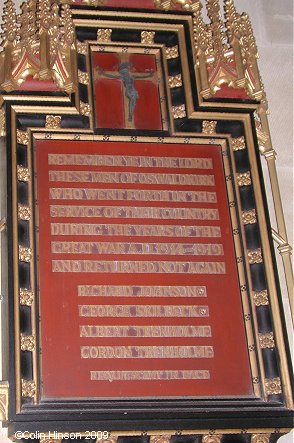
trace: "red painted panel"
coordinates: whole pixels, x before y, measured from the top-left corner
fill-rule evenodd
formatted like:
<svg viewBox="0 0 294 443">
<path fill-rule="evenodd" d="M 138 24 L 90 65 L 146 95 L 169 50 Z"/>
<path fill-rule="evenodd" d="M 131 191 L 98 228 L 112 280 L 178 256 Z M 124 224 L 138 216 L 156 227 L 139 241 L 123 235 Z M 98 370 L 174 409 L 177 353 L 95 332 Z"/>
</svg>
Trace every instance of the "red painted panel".
<svg viewBox="0 0 294 443">
<path fill-rule="evenodd" d="M 49 140 L 37 140 L 36 145 L 36 179 L 39 221 L 38 267 L 40 294 L 41 340 L 42 353 L 41 372 L 43 398 L 78 398 L 151 397 L 253 396 L 236 263 L 220 146 L 199 145 L 111 142 L 84 142 Z M 165 252 L 155 255 L 97 252 L 93 255 L 73 251 L 60 253 L 53 248 L 54 242 L 65 242 L 68 248 L 76 241 L 82 247 L 91 242 L 102 247 L 109 242 L 115 246 L 122 242 L 148 244 L 165 244 L 164 248 L 173 243 L 186 244 L 221 243 L 225 255 L 188 256 L 170 255 Z M 213 358 L 110 358 L 81 358 L 81 350 L 83 346 L 107 349 L 146 346 L 157 349 L 171 347 L 184 351 L 186 347 L 213 346 Z M 211 329 L 211 336 L 193 337 L 186 335 L 182 337 L 137 337 L 133 335 L 114 337 L 102 335 L 94 338 L 80 336 L 81 325 L 101 327 L 117 327 L 130 326 L 140 328 L 174 326 L 190 328 L 209 325 Z M 111 309 L 144 309 L 152 305 L 161 309 L 206 305 L 210 316 L 199 317 L 137 316 L 133 313 L 128 317 L 106 315 L 93 317 L 79 317 L 79 305 L 97 306 L 99 311 L 106 304 Z M 226 272 L 217 275 L 185 272 L 117 272 L 118 266 L 132 260 L 140 264 L 145 260 L 168 264 L 173 268 L 175 262 L 181 262 L 180 269 L 186 269 L 187 263 L 225 262 Z M 216 193 L 217 203 L 169 200 L 161 201 L 140 198 L 115 200 L 111 196 L 127 190 L 146 192 L 158 191 L 160 196 L 164 193 L 185 191 L 187 196 L 198 191 Z M 179 291 L 171 297 L 157 295 L 140 297 L 137 292 L 121 295 L 111 292 L 113 287 L 152 288 L 190 288 L 194 286 L 206 286 L 206 296 L 201 298 L 189 297 Z M 155 218 L 138 214 L 136 219 L 129 215 L 140 208 L 150 215 L 162 208 L 169 214 L 177 213 L 177 209 L 191 211 L 196 208 L 218 209 L 220 219 L 197 220 L 180 216 L 173 219 L 163 217 Z M 110 371 L 146 374 L 161 373 L 160 379 L 152 380 L 113 379 L 113 375 L 103 381 L 90 379 L 91 370 L 108 375 Z M 185 234 L 169 235 L 168 230 L 203 226 L 220 227 L 221 237 L 208 239 L 204 236 L 193 238 Z M 214 185 L 186 185 L 172 184 L 171 174 L 176 174 L 180 181 L 208 174 L 214 175 Z M 168 371 L 178 374 L 205 370 L 209 377 L 198 379 L 169 379 L 163 376 Z M 105 269 L 94 272 L 73 272 L 75 268 L 88 260 L 108 264 Z M 72 205 L 83 207 L 83 211 L 89 211 L 88 207 L 97 206 L 102 212 L 87 217 L 56 211 L 68 211 Z M 167 229 L 165 236 L 134 234 L 136 225 L 148 230 L 153 227 Z M 103 292 L 95 296 L 83 295 L 78 288 L 89 286 L 111 289 L 107 296 Z M 190 163 L 206 158 L 212 163 L 208 169 L 186 166 Z M 86 223 L 99 229 L 95 235 L 76 230 L 85 228 Z M 109 191 L 109 197 L 91 198 L 91 192 L 103 192 Z M 74 231 L 54 231 L 70 225 L 74 224 Z M 185 165 L 172 166 L 175 158 L 185 161 Z M 56 263 L 68 263 L 72 264 L 60 270 Z M 109 230 L 118 224 L 120 228 L 112 235 Z M 130 183 L 131 174 L 141 178 Z M 122 229 L 130 225 L 129 235 Z M 109 179 L 117 176 L 121 179 L 114 182 Z M 166 182 L 159 184 L 163 176 Z M 82 180 L 77 182 L 78 173 Z M 61 158 L 59 154 L 67 154 Z"/>
<path fill-rule="evenodd" d="M 216 98 L 226 98 L 241 99 L 245 99 L 249 100 L 250 98 L 244 89 L 236 88 L 229 87 L 228 85 L 222 85 L 220 90 L 218 90 L 214 96 Z"/>
<path fill-rule="evenodd" d="M 101 69 L 105 71 L 117 71 L 118 68 L 120 63 L 120 58 L 119 54 L 115 53 L 99 53 L 95 52 L 97 53 L 93 53 L 93 66 L 94 70 L 96 69 L 100 70 Z"/>
<path fill-rule="evenodd" d="M 157 68 L 156 67 L 156 63 L 155 58 L 153 55 L 137 54 L 131 54 L 129 58 L 129 60 L 132 65 L 132 71 L 138 72 L 142 73 L 143 72 L 149 73 L 147 72 L 156 72 Z"/>
<path fill-rule="evenodd" d="M 31 77 L 27 77 L 26 81 L 20 85 L 17 89 L 17 90 L 22 91 L 55 91 L 53 92 L 60 91 L 60 90 L 54 82 L 53 80 L 38 80 L 34 79 Z"/>
<path fill-rule="evenodd" d="M 123 92 L 121 79 L 109 79 L 101 78 L 95 82 L 95 101 L 96 123 L 97 127 L 104 128 L 111 128 L 116 129 L 125 127 L 124 116 L 124 111 Z"/>
<path fill-rule="evenodd" d="M 162 121 L 160 109 L 158 105 L 159 101 L 158 87 L 154 84 L 149 81 L 140 80 L 142 81 L 135 80 L 135 85 L 139 95 L 139 98 L 136 106 L 134 118 L 135 124 L 136 129 L 155 129 L 162 130 Z"/>
</svg>

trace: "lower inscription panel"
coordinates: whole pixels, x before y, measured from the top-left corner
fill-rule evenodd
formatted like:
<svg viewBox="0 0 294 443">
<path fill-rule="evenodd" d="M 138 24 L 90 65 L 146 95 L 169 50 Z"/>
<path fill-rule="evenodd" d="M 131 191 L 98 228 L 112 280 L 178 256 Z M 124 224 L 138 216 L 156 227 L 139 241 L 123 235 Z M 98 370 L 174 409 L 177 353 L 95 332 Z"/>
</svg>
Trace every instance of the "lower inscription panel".
<svg viewBox="0 0 294 443">
<path fill-rule="evenodd" d="M 113 398 L 235 396 L 252 396 L 252 385 L 246 338 L 221 148 L 216 145 L 89 141 L 37 140 L 35 144 L 36 198 L 38 233 L 40 324 L 42 356 L 41 366 L 42 398 Z"/>
</svg>

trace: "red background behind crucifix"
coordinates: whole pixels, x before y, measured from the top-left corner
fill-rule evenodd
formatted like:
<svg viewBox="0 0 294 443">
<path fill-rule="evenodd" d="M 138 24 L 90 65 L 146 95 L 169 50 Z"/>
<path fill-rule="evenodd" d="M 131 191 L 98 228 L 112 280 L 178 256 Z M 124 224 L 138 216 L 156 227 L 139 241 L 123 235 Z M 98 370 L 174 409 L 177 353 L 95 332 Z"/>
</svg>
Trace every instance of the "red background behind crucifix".
<svg viewBox="0 0 294 443">
<path fill-rule="evenodd" d="M 155 56 L 147 54 L 130 54 L 108 53 L 93 53 L 93 67 L 96 121 L 96 126 L 100 128 L 163 130 L 159 93 L 157 69 Z M 134 110 L 131 114 L 130 119 L 130 98 L 128 97 L 126 85 L 121 76 L 119 69 L 122 64 L 128 64 L 128 76 L 133 79 L 133 91 L 135 91 Z"/>
</svg>

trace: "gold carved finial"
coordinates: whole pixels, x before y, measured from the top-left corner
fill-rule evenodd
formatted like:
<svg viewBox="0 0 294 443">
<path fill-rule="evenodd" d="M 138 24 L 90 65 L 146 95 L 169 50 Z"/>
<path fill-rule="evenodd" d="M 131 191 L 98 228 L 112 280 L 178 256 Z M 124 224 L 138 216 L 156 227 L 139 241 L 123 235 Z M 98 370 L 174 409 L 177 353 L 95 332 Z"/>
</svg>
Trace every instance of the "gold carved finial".
<svg viewBox="0 0 294 443">
<path fill-rule="evenodd" d="M 34 398 L 36 395 L 36 385 L 34 381 L 32 380 L 30 380 L 22 379 L 22 397 Z"/>
<path fill-rule="evenodd" d="M 279 377 L 277 377 L 275 378 L 269 379 L 265 379 L 265 390 L 267 395 L 277 395 L 282 393 L 281 385 L 281 381 Z"/>
<path fill-rule="evenodd" d="M 247 186 L 251 185 L 251 175 L 249 171 L 248 172 L 240 173 L 236 174 L 236 175 L 238 186 Z"/>
<path fill-rule="evenodd" d="M 178 119 L 185 118 L 186 116 L 186 108 L 184 104 L 183 105 L 177 106 L 173 106 L 172 108 L 172 112 L 174 119 Z"/>
<path fill-rule="evenodd" d="M 61 116 L 53 115 L 47 115 L 46 118 L 45 127 L 48 129 L 59 129 L 61 126 Z"/>
<path fill-rule="evenodd" d="M 150 443 L 169 443 L 171 438 L 171 435 L 169 434 L 163 434 L 159 435 L 156 435 L 150 436 Z"/>
<path fill-rule="evenodd" d="M 177 44 L 176 46 L 170 47 L 166 47 L 165 49 L 165 53 L 167 60 L 177 58 L 179 57 L 179 50 Z"/>
<path fill-rule="evenodd" d="M 236 138 L 232 138 L 231 140 L 231 144 L 234 151 L 244 150 L 246 149 L 245 138 L 243 136 Z"/>
<path fill-rule="evenodd" d="M 30 306 L 33 304 L 34 298 L 34 293 L 30 290 L 25 288 L 21 288 L 19 294 L 20 305 Z"/>
<path fill-rule="evenodd" d="M 89 117 L 92 115 L 91 108 L 90 104 L 82 102 L 81 100 L 80 102 L 80 111 L 81 115 L 83 115 Z"/>
<path fill-rule="evenodd" d="M 245 225 L 252 224 L 258 223 L 257 222 L 256 210 L 254 209 L 251 210 L 245 211 L 242 212 L 242 220 Z"/>
<path fill-rule="evenodd" d="M 267 290 L 262 290 L 264 291 L 254 292 L 254 293 L 253 297 L 255 305 L 258 307 L 261 306 L 269 305 L 269 301 L 268 294 Z"/>
<path fill-rule="evenodd" d="M 7 421 L 8 419 L 8 414 L 9 396 L 9 386 L 8 382 L 4 381 L 0 381 L 0 421 Z"/>
<path fill-rule="evenodd" d="M 108 29 L 102 28 L 97 30 L 97 39 L 98 43 L 106 43 L 111 42 L 112 29 Z"/>
<path fill-rule="evenodd" d="M 4 11 L 3 40 L 2 44 L 4 51 L 0 59 L 0 71 L 4 73 L 0 77 L 0 86 L 7 91 L 11 91 L 21 85 L 30 76 L 40 80 L 53 80 L 59 88 L 63 89 L 67 92 L 72 92 L 76 86 L 76 50 L 74 44 L 74 27 L 69 4 L 62 4 L 57 0 L 26 0 L 21 6 L 21 13 L 16 17 L 13 0 L 6 0 Z"/>
<path fill-rule="evenodd" d="M 211 135 L 216 133 L 216 131 L 217 121 L 203 121 L 202 126 L 202 131 L 204 134 Z"/>
<path fill-rule="evenodd" d="M 31 219 L 31 208 L 28 206 L 19 204 L 18 207 L 18 217 L 20 220 L 24 220 L 27 221 Z"/>
<path fill-rule="evenodd" d="M 210 22 L 210 28 L 211 36 L 213 44 L 213 48 L 215 63 L 219 63 L 219 61 L 224 59 L 224 51 L 228 49 L 226 43 L 224 28 L 224 24 L 221 18 L 221 13 L 219 0 L 206 0 L 207 11 Z"/>
<path fill-rule="evenodd" d="M 177 75 L 168 77 L 168 81 L 169 87 L 172 88 L 181 87 L 182 85 L 182 75 L 180 74 Z"/>
<path fill-rule="evenodd" d="M 252 434 L 251 441 L 251 443 L 269 443 L 271 434 Z"/>
<path fill-rule="evenodd" d="M 27 335 L 21 334 L 21 350 L 24 351 L 34 351 L 35 349 L 35 337 L 31 335 Z"/>
<path fill-rule="evenodd" d="M 17 166 L 17 177 L 19 181 L 25 182 L 29 182 L 31 177 L 30 170 L 27 168 L 21 166 Z"/>
<path fill-rule="evenodd" d="M 154 40 L 155 32 L 153 31 L 142 31 L 141 34 L 141 43 L 144 44 L 154 44 Z"/>
<path fill-rule="evenodd" d="M 215 434 L 213 435 L 204 435 L 202 439 L 202 443 L 221 443 L 221 440 L 222 436 L 220 435 Z"/>
<path fill-rule="evenodd" d="M 19 261 L 29 263 L 32 259 L 32 252 L 31 248 L 23 247 L 24 246 L 19 246 Z"/>
<path fill-rule="evenodd" d="M 29 144 L 29 133 L 26 131 L 17 130 L 17 142 L 18 144 L 27 145 Z"/>
<path fill-rule="evenodd" d="M 2 29 L 3 31 L 1 35 L 2 39 L 2 45 L 4 49 L 3 68 L 3 76 L 1 80 L 1 85 L 4 90 L 9 91 L 14 90 L 16 85 L 12 75 L 13 67 L 13 50 L 18 37 L 17 30 L 18 30 L 17 25 L 16 9 L 13 0 L 6 0 L 4 4 L 3 13 L 3 20 Z"/>
<path fill-rule="evenodd" d="M 259 334 L 259 340 L 261 349 L 267 349 L 267 348 L 271 349 L 275 347 L 275 343 L 274 336 L 273 332 L 268 332 L 270 333 Z"/>
<path fill-rule="evenodd" d="M 247 254 L 248 254 L 249 263 L 252 265 L 253 264 L 258 264 L 263 262 L 263 260 L 261 248 L 260 248 L 253 250 L 249 250 Z"/>
</svg>

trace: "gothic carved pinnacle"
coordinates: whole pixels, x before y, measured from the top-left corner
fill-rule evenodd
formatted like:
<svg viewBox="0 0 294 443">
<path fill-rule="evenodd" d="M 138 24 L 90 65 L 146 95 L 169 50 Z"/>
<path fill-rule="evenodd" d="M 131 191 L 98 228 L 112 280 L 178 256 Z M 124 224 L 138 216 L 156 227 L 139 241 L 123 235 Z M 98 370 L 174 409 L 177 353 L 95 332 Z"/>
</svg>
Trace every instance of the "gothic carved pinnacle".
<svg viewBox="0 0 294 443">
<path fill-rule="evenodd" d="M 27 80 L 29 76 L 42 80 L 53 80 L 59 88 L 71 93 L 75 87 L 74 82 L 75 78 L 73 74 L 76 70 L 74 59 L 77 56 L 70 51 L 75 50 L 74 41 L 74 27 L 69 4 L 60 5 L 59 0 L 26 0 L 21 6 L 21 13 L 16 16 L 13 0 L 6 0 L 3 13 L 3 23 L 2 44 L 4 56 L 0 57 L 0 86 L 6 91 L 14 90 Z"/>
</svg>

